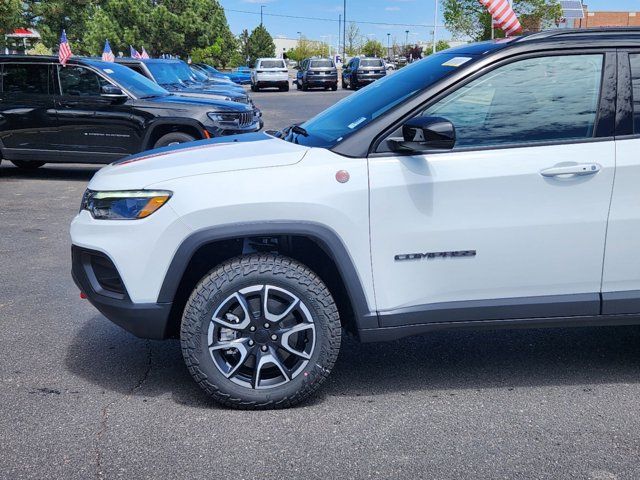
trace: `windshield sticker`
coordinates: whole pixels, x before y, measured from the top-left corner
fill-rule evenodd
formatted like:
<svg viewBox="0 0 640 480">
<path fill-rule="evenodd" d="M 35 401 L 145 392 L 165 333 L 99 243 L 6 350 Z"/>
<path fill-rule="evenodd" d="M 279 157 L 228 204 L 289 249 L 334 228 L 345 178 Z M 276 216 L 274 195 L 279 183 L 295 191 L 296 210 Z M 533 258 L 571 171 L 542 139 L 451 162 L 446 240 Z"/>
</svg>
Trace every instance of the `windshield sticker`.
<svg viewBox="0 0 640 480">
<path fill-rule="evenodd" d="M 108 74 L 112 74 L 115 72 L 111 69 L 107 68 L 102 70 L 104 71 L 104 72 Z"/>
<path fill-rule="evenodd" d="M 349 129 L 353 129 L 359 125 L 363 122 L 366 121 L 366 117 L 361 117 L 349 125 L 348 126 Z"/>
<path fill-rule="evenodd" d="M 469 57 L 455 57 L 443 63 L 442 66 L 457 67 L 458 67 L 472 59 Z"/>
</svg>

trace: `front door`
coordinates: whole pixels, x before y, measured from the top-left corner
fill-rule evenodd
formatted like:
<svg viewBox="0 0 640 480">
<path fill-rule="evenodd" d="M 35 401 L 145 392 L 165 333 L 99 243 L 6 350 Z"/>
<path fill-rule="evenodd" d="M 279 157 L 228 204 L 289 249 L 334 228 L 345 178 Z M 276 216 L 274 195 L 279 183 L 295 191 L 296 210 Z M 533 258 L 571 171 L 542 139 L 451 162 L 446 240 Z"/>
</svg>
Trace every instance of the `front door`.
<svg viewBox="0 0 640 480">
<path fill-rule="evenodd" d="M 110 83 L 92 70 L 82 66 L 71 65 L 57 68 L 61 95 L 57 97 L 57 114 L 62 133 L 56 143 L 59 149 L 77 154 L 92 154 L 114 156 L 122 156 L 139 151 L 141 142 L 139 127 L 135 120 L 131 104 L 132 100 L 115 99 L 111 97 L 102 96 L 102 87 Z M 87 155 L 87 159 L 93 158 Z"/>
<path fill-rule="evenodd" d="M 599 297 L 607 219 L 615 168 L 615 148 L 613 139 L 601 134 L 598 119 L 611 119 L 598 110 L 612 105 L 600 101 L 601 91 L 615 89 L 615 71 L 605 65 L 605 52 L 576 55 L 552 55 L 527 58 L 499 65 L 428 104 L 419 115 L 443 117 L 453 123 L 457 133 L 456 148 L 443 154 L 403 155 L 382 152 L 370 158 L 372 258 L 376 297 L 383 326 L 436 322 L 599 314 Z M 607 61 L 615 62 L 615 54 L 608 54 Z"/>
</svg>

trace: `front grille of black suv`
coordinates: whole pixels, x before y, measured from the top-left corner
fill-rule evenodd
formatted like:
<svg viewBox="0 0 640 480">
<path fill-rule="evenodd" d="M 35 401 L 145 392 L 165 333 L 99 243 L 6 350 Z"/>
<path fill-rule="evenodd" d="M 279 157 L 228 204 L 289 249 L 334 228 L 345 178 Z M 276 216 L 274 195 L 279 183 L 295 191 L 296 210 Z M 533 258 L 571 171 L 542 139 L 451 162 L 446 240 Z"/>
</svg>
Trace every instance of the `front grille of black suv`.
<svg viewBox="0 0 640 480">
<path fill-rule="evenodd" d="M 242 127 L 250 126 L 253 122 L 253 113 L 254 112 L 250 111 L 248 112 L 244 112 L 240 113 L 239 121 L 239 125 Z"/>
</svg>

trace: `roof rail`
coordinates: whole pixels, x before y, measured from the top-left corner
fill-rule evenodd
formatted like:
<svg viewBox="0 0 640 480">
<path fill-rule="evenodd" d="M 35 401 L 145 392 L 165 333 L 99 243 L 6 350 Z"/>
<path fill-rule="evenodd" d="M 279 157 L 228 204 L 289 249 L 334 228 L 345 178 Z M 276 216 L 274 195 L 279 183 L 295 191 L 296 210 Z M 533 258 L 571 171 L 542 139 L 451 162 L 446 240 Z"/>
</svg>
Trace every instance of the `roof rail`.
<svg viewBox="0 0 640 480">
<path fill-rule="evenodd" d="M 570 36 L 574 35 L 589 36 L 589 35 L 616 34 L 633 33 L 640 34 L 640 27 L 601 27 L 597 28 L 571 29 L 549 29 L 538 32 L 530 33 L 516 38 L 513 42 L 522 42 L 547 39 L 562 36 Z"/>
</svg>

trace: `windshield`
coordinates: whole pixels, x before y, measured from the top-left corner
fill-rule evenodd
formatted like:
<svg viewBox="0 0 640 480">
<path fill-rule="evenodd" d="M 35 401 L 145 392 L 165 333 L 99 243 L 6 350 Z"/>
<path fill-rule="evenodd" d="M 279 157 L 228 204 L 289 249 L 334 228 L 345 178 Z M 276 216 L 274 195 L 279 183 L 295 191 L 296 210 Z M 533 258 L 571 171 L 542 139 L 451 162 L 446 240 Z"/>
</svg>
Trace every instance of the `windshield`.
<svg viewBox="0 0 640 480">
<path fill-rule="evenodd" d="M 280 60 L 261 60 L 259 68 L 285 68 L 284 62 Z"/>
<path fill-rule="evenodd" d="M 195 79 L 201 82 L 206 82 L 209 78 L 205 73 L 198 71 L 195 67 L 191 67 L 190 70 Z"/>
<path fill-rule="evenodd" d="M 369 86 L 345 98 L 320 114 L 301 125 L 307 135 L 285 132 L 286 139 L 303 145 L 331 148 L 348 136 L 403 102 L 455 71 L 457 67 L 471 60 L 470 56 L 462 57 L 451 54 L 439 53 L 428 57 L 403 68 L 398 72 L 375 82 Z"/>
<path fill-rule="evenodd" d="M 330 68 L 334 66 L 332 61 L 330 60 L 312 60 L 310 66 L 310 68 Z"/>
<path fill-rule="evenodd" d="M 171 65 L 173 64 L 165 63 L 148 62 L 146 65 L 156 81 L 161 85 L 174 84 L 181 84 L 182 82 L 176 71 Z"/>
<path fill-rule="evenodd" d="M 111 78 L 117 83 L 130 92 L 137 98 L 147 98 L 170 95 L 167 91 L 159 85 L 142 75 L 125 66 L 115 63 L 96 61 L 89 61 L 93 66 L 100 69 L 102 73 Z"/>
<path fill-rule="evenodd" d="M 382 60 L 378 59 L 365 59 L 361 60 L 360 65 L 362 67 L 382 67 L 383 65 Z"/>
</svg>

